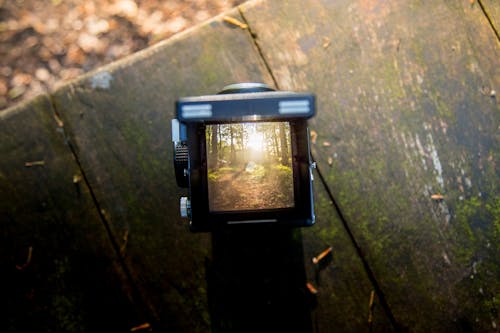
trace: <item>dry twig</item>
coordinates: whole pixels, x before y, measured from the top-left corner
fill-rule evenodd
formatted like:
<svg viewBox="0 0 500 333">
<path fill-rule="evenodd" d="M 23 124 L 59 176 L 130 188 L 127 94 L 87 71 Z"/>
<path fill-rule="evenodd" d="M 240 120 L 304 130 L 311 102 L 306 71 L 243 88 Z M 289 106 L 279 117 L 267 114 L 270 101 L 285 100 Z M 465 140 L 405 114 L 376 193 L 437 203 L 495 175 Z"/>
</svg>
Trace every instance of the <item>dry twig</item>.
<svg viewBox="0 0 500 333">
<path fill-rule="evenodd" d="M 317 256 L 315 257 L 313 257 L 312 262 L 315 264 L 317 264 L 330 253 L 331 253 L 332 249 L 332 247 L 330 247 L 328 248 Z"/>
<path fill-rule="evenodd" d="M 126 248 L 128 243 L 129 233 L 129 229 L 126 229 L 122 239 L 123 239 L 123 243 L 120 249 L 120 253 L 123 257 L 125 254 Z"/>
<path fill-rule="evenodd" d="M 373 323 L 373 317 L 374 301 L 375 293 L 372 289 L 370 296 L 369 304 L 369 308 L 368 323 L 368 324 L 370 328 L 370 331 Z"/>
<path fill-rule="evenodd" d="M 431 199 L 437 201 L 442 201 L 444 198 L 444 196 L 440 194 L 433 194 L 432 196 L 431 194 Z"/>
<path fill-rule="evenodd" d="M 145 323 L 134 327 L 130 329 L 130 332 L 134 332 L 144 330 L 151 330 L 151 325 L 149 323 Z"/>
<path fill-rule="evenodd" d="M 317 137 L 318 135 L 316 131 L 312 130 L 310 132 L 311 142 L 312 144 L 316 144 Z"/>
<path fill-rule="evenodd" d="M 56 122 L 58 127 L 63 127 L 64 125 L 64 123 L 56 113 L 54 113 L 54 118 Z"/>
<path fill-rule="evenodd" d="M 43 166 L 45 165 L 45 162 L 42 160 L 38 161 L 25 162 L 25 167 Z"/>
<path fill-rule="evenodd" d="M 229 16 L 224 16 L 223 20 L 228 23 L 232 25 L 236 26 L 242 29 L 247 29 L 248 27 L 248 25 L 244 23 L 243 23 L 236 19 Z"/>
<path fill-rule="evenodd" d="M 29 266 L 30 263 L 32 258 L 32 254 L 33 248 L 31 245 L 28 249 L 28 254 L 26 262 L 22 265 L 16 265 L 16 269 L 20 270 L 24 270 L 25 268 Z"/>
<path fill-rule="evenodd" d="M 318 291 L 310 282 L 307 282 L 306 285 L 307 288 L 311 294 L 315 295 L 319 292 Z"/>
</svg>

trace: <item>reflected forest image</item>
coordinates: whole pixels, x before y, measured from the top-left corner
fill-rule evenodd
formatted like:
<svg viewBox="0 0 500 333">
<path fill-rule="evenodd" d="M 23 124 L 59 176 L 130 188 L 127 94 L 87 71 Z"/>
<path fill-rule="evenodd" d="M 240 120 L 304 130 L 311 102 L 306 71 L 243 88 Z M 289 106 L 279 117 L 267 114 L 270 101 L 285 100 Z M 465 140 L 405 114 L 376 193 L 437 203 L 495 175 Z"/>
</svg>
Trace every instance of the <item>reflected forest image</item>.
<svg viewBox="0 0 500 333">
<path fill-rule="evenodd" d="M 228 211 L 285 208 L 294 207 L 293 180 L 290 125 L 286 122 L 268 122 L 264 123 L 245 123 L 206 125 L 206 138 L 208 175 L 209 207 L 210 211 Z"/>
</svg>

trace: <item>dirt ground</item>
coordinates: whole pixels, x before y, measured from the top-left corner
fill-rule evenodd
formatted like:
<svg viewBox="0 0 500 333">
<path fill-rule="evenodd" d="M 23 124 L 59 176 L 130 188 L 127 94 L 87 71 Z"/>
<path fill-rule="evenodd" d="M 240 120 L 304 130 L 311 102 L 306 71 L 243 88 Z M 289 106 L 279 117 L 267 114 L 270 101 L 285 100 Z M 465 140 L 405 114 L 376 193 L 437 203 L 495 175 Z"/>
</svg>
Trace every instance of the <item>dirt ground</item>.
<svg viewBox="0 0 500 333">
<path fill-rule="evenodd" d="M 293 207 L 294 203 L 293 190 L 293 181 L 291 168 L 288 173 L 276 166 L 265 166 L 257 164 L 253 167 L 239 168 L 235 168 L 228 170 L 220 169 L 217 173 L 217 179 L 209 182 L 209 192 L 210 210 L 217 211 L 251 210 L 262 209 L 285 208 Z"/>
<path fill-rule="evenodd" d="M 85 0 L 0 0 L 0 111 L 15 104 L 55 88 L 59 85 L 97 67 L 125 56 L 144 48 L 196 24 L 204 21 L 245 1 L 239 0 Z"/>
</svg>

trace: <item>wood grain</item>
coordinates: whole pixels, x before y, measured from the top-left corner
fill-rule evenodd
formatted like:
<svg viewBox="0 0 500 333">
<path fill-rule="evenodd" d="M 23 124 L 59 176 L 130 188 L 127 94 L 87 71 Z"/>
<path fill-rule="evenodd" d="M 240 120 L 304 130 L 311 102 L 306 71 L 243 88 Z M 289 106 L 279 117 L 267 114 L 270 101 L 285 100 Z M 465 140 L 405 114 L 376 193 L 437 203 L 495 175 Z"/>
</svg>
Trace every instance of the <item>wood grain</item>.
<svg viewBox="0 0 500 333">
<path fill-rule="evenodd" d="M 2 220 L 1 266 L 13 288 L 5 291 L 10 306 L 6 322 L 11 331 L 36 330 L 127 330 L 151 320 L 155 330 L 179 332 L 234 331 L 366 331 L 498 331 L 499 320 L 500 260 L 498 145 L 500 72 L 500 44 L 494 28 L 499 20 L 496 1 L 411 1 L 407 2 L 292 0 L 288 1 L 252 1 L 235 10 L 123 60 L 83 76 L 53 93 L 0 114 L 0 216 Z M 317 225 L 292 231 L 252 228 L 211 235 L 190 233 L 178 213 L 178 198 L 187 193 L 176 186 L 173 172 L 169 122 L 174 116 L 174 102 L 178 97 L 216 93 L 227 84 L 252 81 L 264 82 L 284 90 L 311 91 L 317 95 L 318 113 L 310 125 L 315 134 L 313 153 L 330 190 L 347 221 L 347 231 L 319 180 L 315 182 Z M 318 264 L 311 260 L 331 248 Z"/>
</svg>

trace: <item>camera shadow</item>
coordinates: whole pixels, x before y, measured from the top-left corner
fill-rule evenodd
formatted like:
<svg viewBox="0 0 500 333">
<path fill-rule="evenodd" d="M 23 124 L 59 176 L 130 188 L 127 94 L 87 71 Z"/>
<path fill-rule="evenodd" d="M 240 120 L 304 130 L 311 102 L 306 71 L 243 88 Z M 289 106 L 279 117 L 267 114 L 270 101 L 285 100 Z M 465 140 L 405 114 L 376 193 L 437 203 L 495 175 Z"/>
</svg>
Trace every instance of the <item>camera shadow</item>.
<svg viewBox="0 0 500 333">
<path fill-rule="evenodd" d="M 253 225 L 229 230 L 216 231 L 212 233 L 213 256 L 211 261 L 207 261 L 208 298 L 213 332 L 312 332 L 311 310 L 313 303 L 306 288 L 306 278 L 301 230 L 297 228 L 285 228 L 274 225 Z"/>
</svg>

